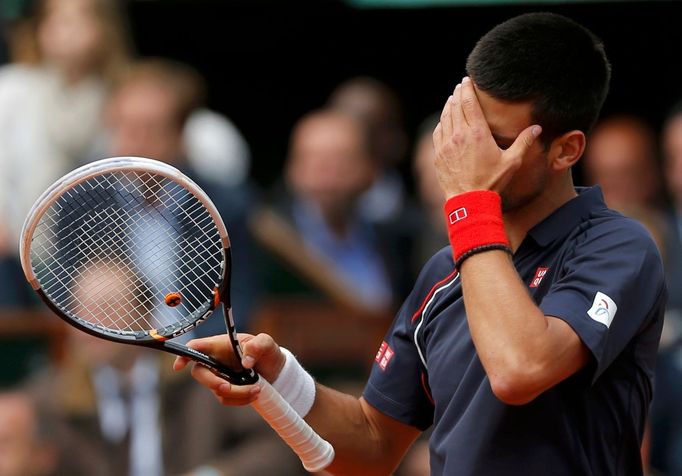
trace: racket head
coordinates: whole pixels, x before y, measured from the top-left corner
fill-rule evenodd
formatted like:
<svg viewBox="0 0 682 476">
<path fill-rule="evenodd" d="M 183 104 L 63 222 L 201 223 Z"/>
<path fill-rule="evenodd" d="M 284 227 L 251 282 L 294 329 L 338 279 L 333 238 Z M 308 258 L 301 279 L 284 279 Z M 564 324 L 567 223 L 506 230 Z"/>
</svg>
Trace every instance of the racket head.
<svg viewBox="0 0 682 476">
<path fill-rule="evenodd" d="M 227 316 L 232 316 L 229 307 L 230 243 L 226 228 L 214 204 L 196 184 L 174 167 L 158 161 L 135 157 L 117 157 L 98 161 L 79 168 L 61 178 L 40 196 L 29 213 L 23 227 L 20 248 L 22 268 L 29 283 L 54 312 L 71 324 L 94 335 L 116 341 L 142 344 L 163 341 L 186 332 L 207 318 L 222 301 Z M 230 336 L 234 335 L 234 323 L 227 319 Z"/>
</svg>

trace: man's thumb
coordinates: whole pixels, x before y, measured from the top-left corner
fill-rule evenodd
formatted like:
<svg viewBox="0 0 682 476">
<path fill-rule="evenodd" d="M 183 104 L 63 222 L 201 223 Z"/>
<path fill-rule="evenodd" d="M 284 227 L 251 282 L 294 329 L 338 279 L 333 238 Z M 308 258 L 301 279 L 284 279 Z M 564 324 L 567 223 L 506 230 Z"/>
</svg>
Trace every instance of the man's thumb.
<svg viewBox="0 0 682 476">
<path fill-rule="evenodd" d="M 522 131 L 514 142 L 507 151 L 515 155 L 523 156 L 531 147 L 539 135 L 541 134 L 542 130 L 541 126 L 537 125 L 532 125 Z"/>
</svg>

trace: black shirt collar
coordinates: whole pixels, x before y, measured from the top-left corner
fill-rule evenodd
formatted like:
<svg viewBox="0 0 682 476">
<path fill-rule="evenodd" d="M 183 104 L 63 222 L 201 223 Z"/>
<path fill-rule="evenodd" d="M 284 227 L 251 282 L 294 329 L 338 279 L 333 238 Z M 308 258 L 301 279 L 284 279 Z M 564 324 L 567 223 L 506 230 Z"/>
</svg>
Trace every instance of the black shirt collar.
<svg viewBox="0 0 682 476">
<path fill-rule="evenodd" d="M 577 196 L 567 202 L 542 221 L 536 225 L 528 232 L 528 236 L 532 238 L 539 246 L 546 246 L 554 241 L 567 235 L 570 231 L 574 229 L 592 213 L 597 209 L 606 208 L 601 188 L 597 185 L 592 187 L 576 187 Z"/>
</svg>

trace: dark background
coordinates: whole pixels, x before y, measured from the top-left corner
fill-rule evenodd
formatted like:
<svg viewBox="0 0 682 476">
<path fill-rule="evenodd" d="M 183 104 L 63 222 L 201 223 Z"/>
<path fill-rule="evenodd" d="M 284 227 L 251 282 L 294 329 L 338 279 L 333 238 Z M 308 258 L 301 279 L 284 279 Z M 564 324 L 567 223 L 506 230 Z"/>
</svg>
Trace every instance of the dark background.
<svg viewBox="0 0 682 476">
<path fill-rule="evenodd" d="M 613 69 L 613 80 L 604 113 L 627 112 L 642 115 L 658 128 L 667 111 L 682 95 L 682 4 L 675 2 L 653 2 L 484 6 L 413 9 L 357 9 L 332 1 L 271 1 L 177 0 L 160 2 L 133 2 L 128 5 L 130 25 L 138 54 L 165 56 L 186 62 L 197 68 L 208 80 L 210 106 L 228 115 L 243 132 L 251 146 L 254 158 L 253 174 L 257 182 L 266 186 L 277 178 L 285 155 L 290 127 L 301 115 L 323 104 L 332 88 L 342 80 L 358 74 L 374 76 L 386 82 L 398 92 L 404 101 L 408 131 L 413 134 L 421 119 L 439 108 L 463 75 L 466 56 L 478 38 L 494 25 L 514 15 L 530 11 L 551 11 L 567 15 L 588 27 L 604 41 Z"/>
</svg>

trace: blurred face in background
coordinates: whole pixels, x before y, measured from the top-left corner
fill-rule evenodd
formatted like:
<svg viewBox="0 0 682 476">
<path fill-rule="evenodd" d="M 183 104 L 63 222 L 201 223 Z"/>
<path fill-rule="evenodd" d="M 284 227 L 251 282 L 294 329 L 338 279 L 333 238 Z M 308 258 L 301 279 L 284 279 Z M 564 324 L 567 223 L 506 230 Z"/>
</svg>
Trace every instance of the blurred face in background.
<svg viewBox="0 0 682 476">
<path fill-rule="evenodd" d="M 397 95 L 384 84 L 371 78 L 357 78 L 348 81 L 337 88 L 331 95 L 329 104 L 332 108 L 356 118 L 364 124 L 368 131 L 373 155 L 378 162 L 384 166 L 395 166 L 403 159 L 406 151 L 407 140 L 401 122 L 401 108 Z"/>
<path fill-rule="evenodd" d="M 56 463 L 56 454 L 53 448 L 40 441 L 37 432 L 37 417 L 35 409 L 28 397 L 18 392 L 0 393 L 0 476 L 38 476 L 50 474 Z"/>
<path fill-rule="evenodd" d="M 682 115 L 677 115 L 669 120 L 665 126 L 663 131 L 662 144 L 665 168 L 665 178 L 667 187 L 678 210 L 682 208 Z"/>
<path fill-rule="evenodd" d="M 94 325 L 100 324 L 106 327 L 133 330 L 147 329 L 146 314 L 137 311 L 135 305 L 135 293 L 142 289 L 134 273 L 124 269 L 114 261 L 110 262 L 103 261 L 95 264 L 91 264 L 80 270 L 70 290 L 73 296 L 71 312 L 80 318 Z M 93 336 L 74 327 L 69 327 L 68 342 L 71 355 L 91 368 L 106 364 L 125 369 L 130 367 L 139 353 L 139 349 L 104 340 Z"/>
<path fill-rule="evenodd" d="M 175 165 L 182 154 L 182 128 L 178 115 L 178 104 L 171 91 L 152 81 L 139 80 L 124 84 L 114 95 L 109 106 L 108 121 L 110 136 L 110 152 L 116 156 L 138 156 L 151 158 Z"/>
<path fill-rule="evenodd" d="M 358 197 L 371 185 L 376 173 L 376 165 L 370 156 L 365 133 L 359 123 L 347 116 L 333 112 L 322 112 L 313 114 L 305 118 L 297 125 L 292 136 L 288 166 L 288 175 L 289 185 L 296 194 L 315 203 L 325 218 L 332 223 L 344 222 L 354 210 Z"/>
<path fill-rule="evenodd" d="M 641 122 L 628 118 L 615 118 L 598 125 L 588 142 L 584 163 L 586 172 L 590 181 L 601 185 L 606 202 L 610 207 L 620 210 L 636 207 L 652 206 L 656 200 L 658 192 L 658 175 L 655 154 L 654 136 L 651 130 Z"/>
<path fill-rule="evenodd" d="M 432 136 L 430 133 L 422 136 L 418 142 L 414 152 L 414 171 L 419 198 L 426 208 L 437 210 L 439 219 L 441 217 L 442 209 L 445 199 L 437 177 L 434 163 L 435 159 L 435 151 Z M 443 225 L 445 224 L 445 220 L 439 220 Z"/>
<path fill-rule="evenodd" d="M 45 60 L 63 70 L 75 72 L 91 70 L 101 53 L 104 37 L 102 21 L 98 18 L 94 0 L 49 0 L 45 2 L 43 16 L 38 28 L 38 39 L 39 47 Z"/>
</svg>

